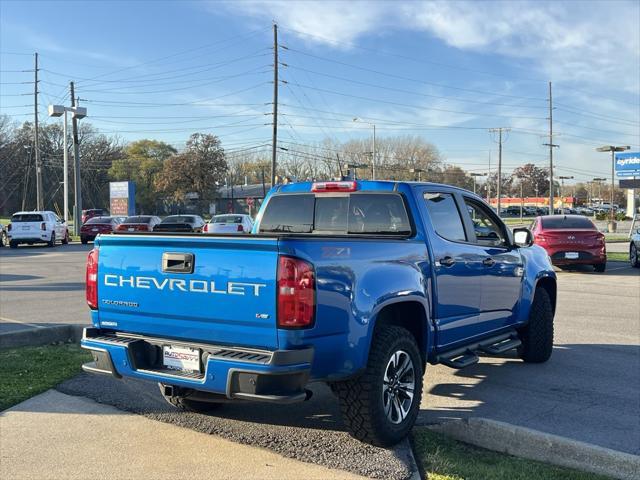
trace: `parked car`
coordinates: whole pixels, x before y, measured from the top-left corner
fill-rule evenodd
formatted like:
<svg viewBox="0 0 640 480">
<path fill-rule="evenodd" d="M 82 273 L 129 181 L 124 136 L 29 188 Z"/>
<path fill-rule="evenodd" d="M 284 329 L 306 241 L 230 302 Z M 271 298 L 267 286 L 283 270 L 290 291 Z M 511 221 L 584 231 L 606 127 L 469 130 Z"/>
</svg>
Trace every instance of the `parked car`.
<svg viewBox="0 0 640 480">
<path fill-rule="evenodd" d="M 579 215 L 554 215 L 550 216 L 537 217 L 531 227 L 534 237 L 534 242 L 546 250 L 553 264 L 560 266 L 583 264 L 592 265 L 597 272 L 605 272 L 607 256 L 606 251 L 605 236 L 600 232 L 589 218 Z"/>
<path fill-rule="evenodd" d="M 90 219 L 97 216 L 108 216 L 110 215 L 109 211 L 105 209 L 98 208 L 96 209 L 87 209 L 82 211 L 82 213 L 81 220 L 83 225 L 86 222 Z"/>
<path fill-rule="evenodd" d="M 86 245 L 89 241 L 93 241 L 97 235 L 111 233 L 115 231 L 120 222 L 119 217 L 107 216 L 99 216 L 91 218 L 81 226 L 80 235 L 81 243 Z"/>
<path fill-rule="evenodd" d="M 638 228 L 632 233 L 629 248 L 629 255 L 631 266 L 635 268 L 640 268 L 640 228 Z"/>
<path fill-rule="evenodd" d="M 13 215 L 11 219 L 11 223 L 7 226 L 7 232 L 10 248 L 16 248 L 20 244 L 47 243 L 50 247 L 54 247 L 59 240 L 63 244 L 69 244 L 69 234 L 67 224 L 57 216 L 54 212 L 48 211 L 31 211 L 29 212 L 18 212 Z"/>
<path fill-rule="evenodd" d="M 170 246 L 162 236 L 100 235 L 87 261 L 86 294 L 93 326 L 85 329 L 81 347 L 91 351 L 94 360 L 82 367 L 87 371 L 158 382 L 165 399 L 175 407 L 190 410 L 210 410 L 226 400 L 245 400 L 289 404 L 310 399 L 309 382 L 328 382 L 341 402 L 344 422 L 355 438 L 384 447 L 398 442 L 409 433 L 419 413 L 426 363 L 462 368 L 478 362 L 478 351 L 495 355 L 516 349 L 523 362 L 544 363 L 552 354 L 554 313 L 556 302 L 556 277 L 545 250 L 533 244 L 531 232 L 524 228 L 510 230 L 480 197 L 460 188 L 430 183 L 365 181 L 282 184 L 268 192 L 252 236 L 172 235 Z"/>
<path fill-rule="evenodd" d="M 7 246 L 9 242 L 7 232 L 7 228 L 4 224 L 0 224 L 0 247 L 2 247 Z"/>
<path fill-rule="evenodd" d="M 251 233 L 253 226 L 253 221 L 250 215 L 243 214 L 226 214 L 222 215 L 216 215 L 204 226 L 203 231 L 206 233 L 241 233 L 246 234 Z"/>
<path fill-rule="evenodd" d="M 204 220 L 199 216 L 195 215 L 173 215 L 165 218 L 158 224 L 154 228 L 154 232 L 191 232 L 198 233 L 202 232 L 203 227 L 205 224 Z"/>
<path fill-rule="evenodd" d="M 121 232 L 153 232 L 155 226 L 161 222 L 160 218 L 156 216 L 146 215 L 140 215 L 128 217 L 122 222 L 117 225 L 116 231 Z"/>
</svg>

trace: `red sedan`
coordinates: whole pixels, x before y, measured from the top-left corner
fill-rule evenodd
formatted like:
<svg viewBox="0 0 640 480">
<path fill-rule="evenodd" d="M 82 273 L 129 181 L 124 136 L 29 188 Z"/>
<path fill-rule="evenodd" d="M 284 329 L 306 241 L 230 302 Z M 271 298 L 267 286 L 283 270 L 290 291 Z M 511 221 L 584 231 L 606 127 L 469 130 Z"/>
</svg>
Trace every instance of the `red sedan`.
<svg viewBox="0 0 640 480">
<path fill-rule="evenodd" d="M 537 217 L 531 228 L 534 238 L 534 243 L 544 248 L 547 252 L 553 264 L 560 266 L 584 264 L 593 265 L 597 272 L 605 272 L 607 258 L 604 234 L 598 231 L 596 227 L 590 219 L 580 215 L 553 215 Z"/>
<path fill-rule="evenodd" d="M 90 241 L 93 241 L 98 234 L 102 234 L 111 233 L 115 231 L 120 222 L 119 217 L 105 216 L 96 216 L 87 220 L 81 227 L 80 236 L 82 244 L 86 244 Z"/>
</svg>

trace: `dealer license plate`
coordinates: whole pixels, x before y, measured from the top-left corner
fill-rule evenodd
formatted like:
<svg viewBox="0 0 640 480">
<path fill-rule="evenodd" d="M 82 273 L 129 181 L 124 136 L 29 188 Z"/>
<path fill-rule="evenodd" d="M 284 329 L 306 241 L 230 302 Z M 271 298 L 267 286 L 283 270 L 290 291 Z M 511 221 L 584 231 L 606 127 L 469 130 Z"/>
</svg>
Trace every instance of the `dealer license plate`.
<svg viewBox="0 0 640 480">
<path fill-rule="evenodd" d="M 200 350 L 191 348 L 168 345 L 169 346 L 163 346 L 163 365 L 168 368 L 173 369 L 192 372 L 200 372 Z"/>
<path fill-rule="evenodd" d="M 578 259 L 579 257 L 579 253 L 577 252 L 565 252 L 565 258 L 568 259 Z"/>
<path fill-rule="evenodd" d="M 98 228 L 93 228 L 92 230 L 93 232 L 97 232 L 98 230 Z"/>
</svg>

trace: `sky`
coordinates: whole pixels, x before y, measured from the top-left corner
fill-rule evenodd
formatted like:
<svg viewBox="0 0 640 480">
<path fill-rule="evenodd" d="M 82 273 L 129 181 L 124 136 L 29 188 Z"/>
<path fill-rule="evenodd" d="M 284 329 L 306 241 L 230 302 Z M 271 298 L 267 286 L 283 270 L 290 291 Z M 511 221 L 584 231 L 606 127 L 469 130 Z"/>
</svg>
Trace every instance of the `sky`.
<svg viewBox="0 0 640 480">
<path fill-rule="evenodd" d="M 42 122 L 61 121 L 47 117 L 46 104 L 69 104 L 68 82 L 73 79 L 80 102 L 88 111 L 87 121 L 106 134 L 118 136 L 124 141 L 153 137 L 181 148 L 190 134 L 196 131 L 217 134 L 228 151 L 258 151 L 271 141 L 273 86 L 273 21 L 279 25 L 279 141 L 282 146 L 310 145 L 327 138 L 340 141 L 370 137 L 375 123 L 377 136 L 418 135 L 437 146 L 446 162 L 480 173 L 496 167 L 498 146 L 490 128 L 507 127 L 502 159 L 506 172 L 525 163 L 548 166 L 548 87 L 553 86 L 556 175 L 574 176 L 577 182 L 611 174 L 610 156 L 594 151 L 599 145 L 630 145 L 633 151 L 640 151 L 640 1 L 450 1 L 444 2 L 180 1 L 135 1 L 48 2 L 0 0 L 0 112 L 19 122 L 33 119 L 33 52 L 39 53 L 39 117 Z"/>
</svg>

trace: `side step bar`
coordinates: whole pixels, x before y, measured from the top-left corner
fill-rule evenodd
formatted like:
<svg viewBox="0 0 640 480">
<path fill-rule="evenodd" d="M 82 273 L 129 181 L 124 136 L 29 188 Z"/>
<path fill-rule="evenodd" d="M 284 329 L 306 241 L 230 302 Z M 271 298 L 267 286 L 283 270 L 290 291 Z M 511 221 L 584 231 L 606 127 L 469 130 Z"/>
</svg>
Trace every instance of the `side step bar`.
<svg viewBox="0 0 640 480">
<path fill-rule="evenodd" d="M 478 352 L 483 352 L 492 355 L 498 355 L 521 346 L 521 342 L 516 332 L 512 331 L 503 334 L 485 339 L 470 345 L 466 346 L 440 354 L 436 357 L 437 362 L 453 368 L 460 369 L 474 364 L 479 361 Z"/>
</svg>

